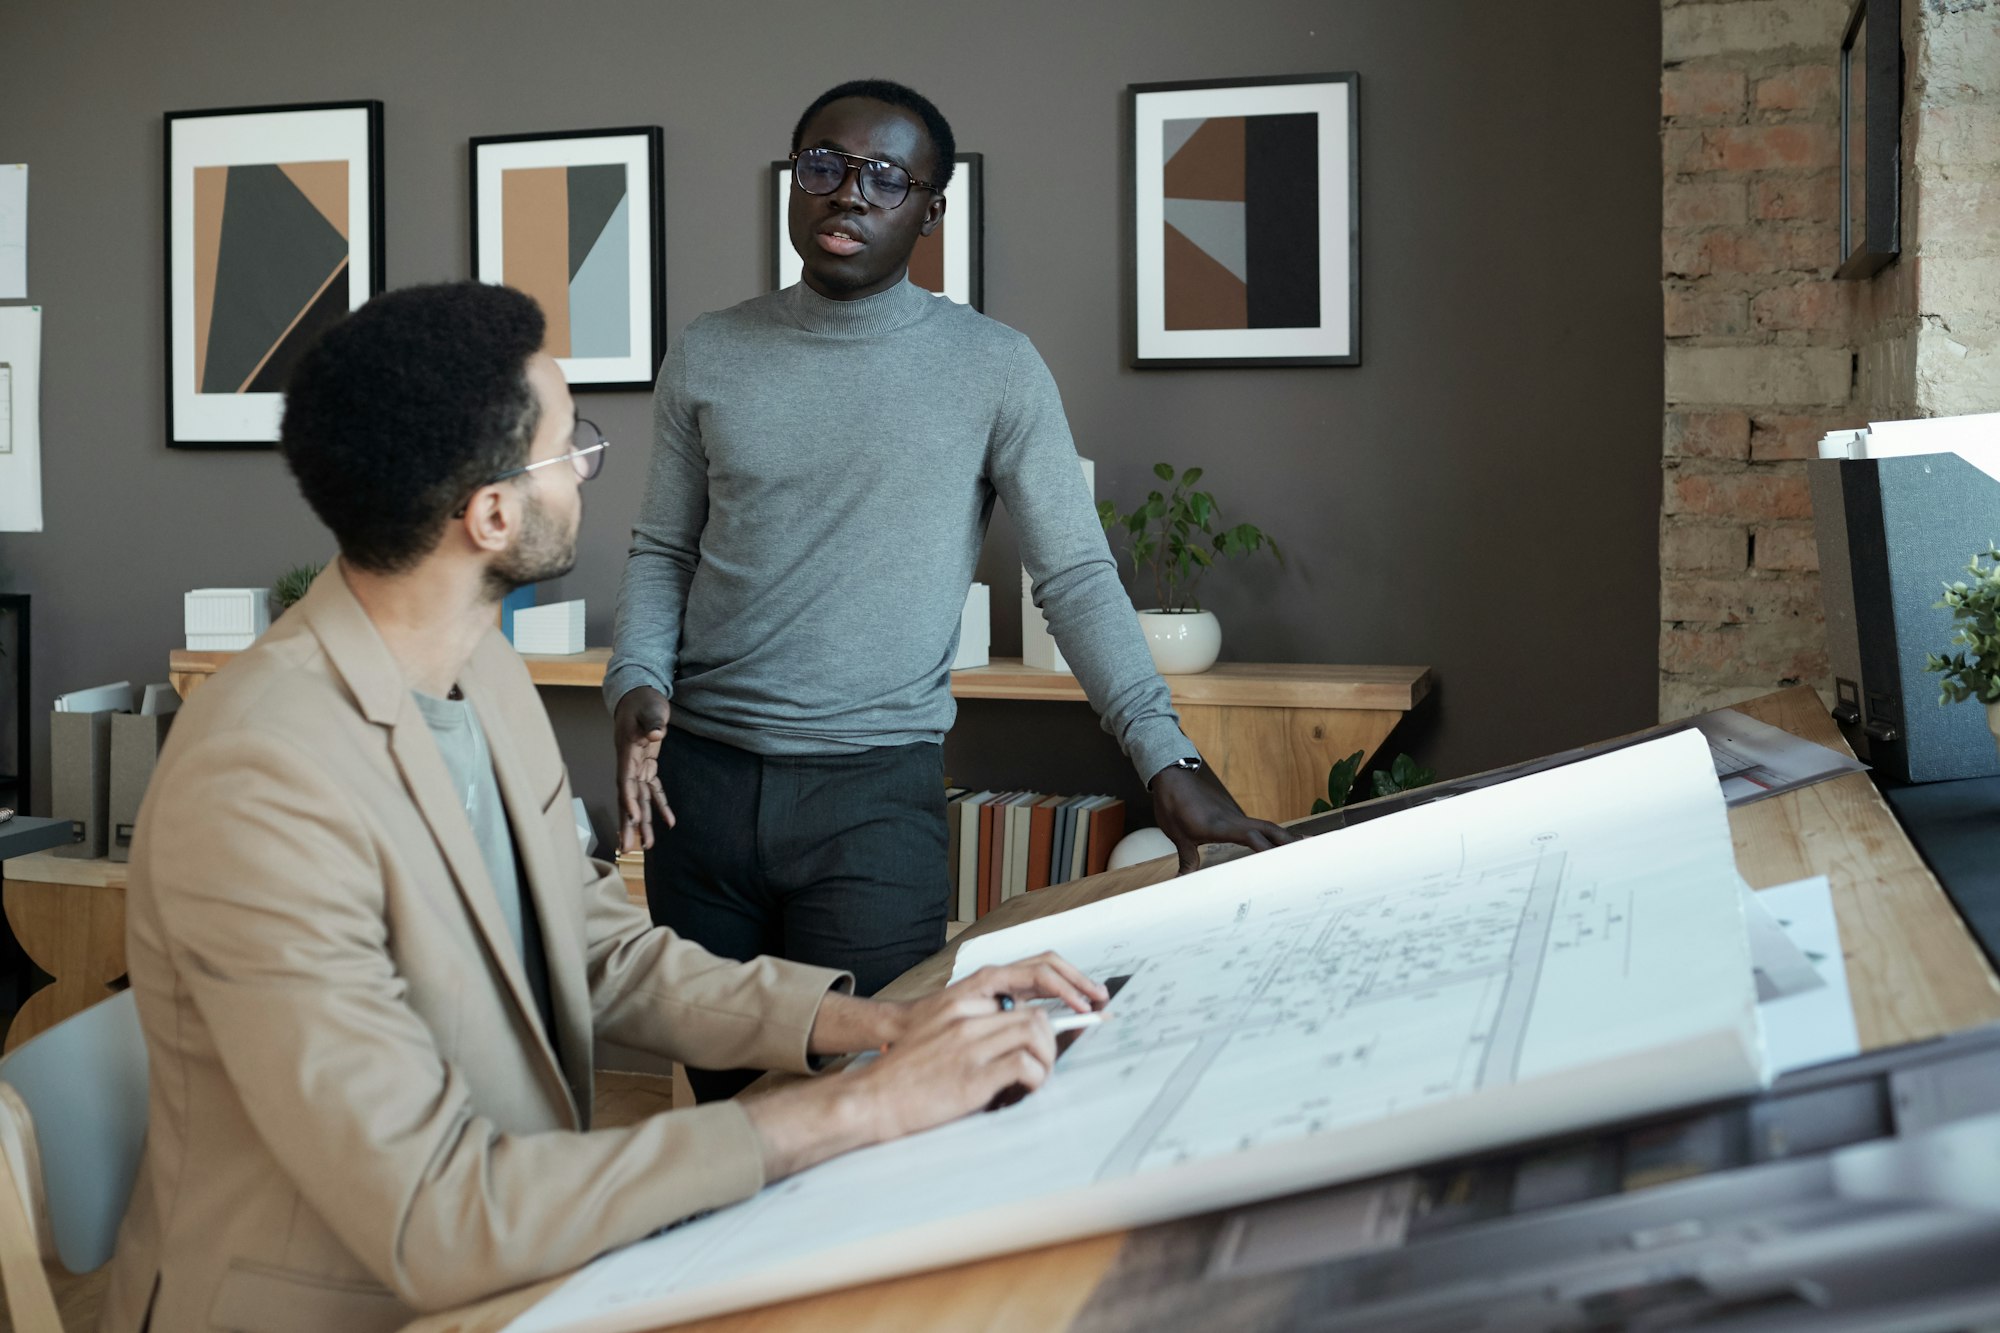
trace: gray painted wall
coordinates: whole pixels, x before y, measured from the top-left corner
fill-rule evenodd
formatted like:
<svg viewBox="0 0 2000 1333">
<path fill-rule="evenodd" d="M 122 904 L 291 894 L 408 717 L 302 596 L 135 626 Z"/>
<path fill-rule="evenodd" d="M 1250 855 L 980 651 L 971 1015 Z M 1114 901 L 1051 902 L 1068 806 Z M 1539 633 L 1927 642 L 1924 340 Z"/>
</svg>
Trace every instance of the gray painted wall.
<svg viewBox="0 0 2000 1333">
<path fill-rule="evenodd" d="M 880 73 L 928 90 L 987 164 L 986 311 L 1032 335 L 1061 384 L 1081 450 L 1097 461 L 1100 494 L 1131 501 L 1155 460 L 1205 466 L 1226 518 L 1255 521 L 1286 544 L 1291 563 L 1224 568 L 1205 587 L 1233 660 L 1431 663 L 1442 688 L 1390 742 L 1451 775 L 1645 725 L 1654 713 L 1660 357 L 1657 12 L 1598 0 L 1423 4 L 1352 0 L 843 3 L 401 3 L 149 4 L 134 0 L 20 0 L 0 20 L 0 160 L 31 163 L 30 298 L 45 307 L 45 534 L 0 536 L 0 586 L 35 594 L 35 708 L 59 690 L 121 677 L 162 680 L 186 588 L 260 583 L 330 547 L 273 453 L 193 453 L 164 448 L 161 113 L 174 109 L 367 98 L 387 103 L 387 279 L 396 285 L 468 275 L 466 140 L 473 135 L 653 123 L 666 127 L 669 329 L 763 289 L 768 263 L 765 178 L 804 102 L 836 80 Z M 1123 366 L 1125 93 L 1128 82 L 1352 69 L 1362 74 L 1363 366 L 1359 368 L 1135 372 Z M 947 748 L 950 771 L 973 785 L 1138 791 L 1085 706 L 968 705 Z M 644 394 L 582 396 L 619 450 L 591 491 L 579 566 L 555 593 L 589 599 L 591 641 L 605 642 L 645 450 Z M 594 697 L 553 690 L 548 696 L 580 789 L 602 821 L 610 806 L 609 728 Z M 1018 652 L 1015 542 L 1002 514 L 980 568 L 996 592 L 995 653 Z M 39 812 L 48 795 L 46 719 L 37 728 Z"/>
</svg>

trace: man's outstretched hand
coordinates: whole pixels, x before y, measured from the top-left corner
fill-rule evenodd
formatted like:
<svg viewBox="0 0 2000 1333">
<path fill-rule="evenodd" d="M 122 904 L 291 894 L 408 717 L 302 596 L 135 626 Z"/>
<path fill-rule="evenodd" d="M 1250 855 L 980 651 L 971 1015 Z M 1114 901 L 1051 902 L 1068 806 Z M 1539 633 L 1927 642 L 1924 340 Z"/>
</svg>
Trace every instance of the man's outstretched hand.
<svg viewBox="0 0 2000 1333">
<path fill-rule="evenodd" d="M 1197 770 L 1169 767 L 1154 776 L 1149 785 L 1158 827 L 1173 841 L 1179 856 L 1178 874 L 1187 874 L 1200 868 L 1200 847 L 1205 843 L 1224 843 L 1245 846 L 1256 852 L 1301 840 L 1298 835 L 1273 822 L 1248 817 L 1212 770 L 1205 766 Z"/>
<path fill-rule="evenodd" d="M 657 689 L 641 685 L 622 695 L 614 710 L 614 733 L 620 801 L 620 851 L 650 849 L 653 842 L 653 811 L 671 828 L 676 823 L 659 776 L 659 758 L 671 711 L 667 698 Z"/>
</svg>

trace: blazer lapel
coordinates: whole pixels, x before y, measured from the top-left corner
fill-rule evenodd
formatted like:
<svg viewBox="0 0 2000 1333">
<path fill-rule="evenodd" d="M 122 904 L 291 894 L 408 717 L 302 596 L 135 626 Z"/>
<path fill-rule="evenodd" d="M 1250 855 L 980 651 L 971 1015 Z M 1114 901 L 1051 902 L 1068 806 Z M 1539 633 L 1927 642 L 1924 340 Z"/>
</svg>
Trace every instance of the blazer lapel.
<svg viewBox="0 0 2000 1333">
<path fill-rule="evenodd" d="M 413 699 L 399 665 L 348 588 L 335 561 L 293 611 L 302 612 L 367 719 L 388 729 L 390 750 L 407 789 L 445 859 L 460 898 L 517 1012 L 545 1078 L 580 1125 L 576 1098 L 539 1016 L 515 943 L 500 912 L 497 893 L 437 744 Z M 526 846 L 516 820 L 516 845 Z M 497 742 L 497 733 L 489 729 L 489 743 Z M 492 714 L 482 709 L 482 722 Z"/>
<path fill-rule="evenodd" d="M 588 1105 L 593 1055 L 593 1032 L 578 907 L 583 882 L 575 872 L 579 858 L 563 854 L 570 849 L 551 846 L 541 803 L 546 794 L 535 790 L 535 783 L 504 721 L 504 709 L 479 670 L 485 649 L 475 655 L 460 686 L 479 715 L 493 756 L 496 774 L 523 869 L 525 889 L 541 924 L 559 1052 L 577 1105 Z M 567 823 L 569 810 L 561 812 Z"/>
</svg>

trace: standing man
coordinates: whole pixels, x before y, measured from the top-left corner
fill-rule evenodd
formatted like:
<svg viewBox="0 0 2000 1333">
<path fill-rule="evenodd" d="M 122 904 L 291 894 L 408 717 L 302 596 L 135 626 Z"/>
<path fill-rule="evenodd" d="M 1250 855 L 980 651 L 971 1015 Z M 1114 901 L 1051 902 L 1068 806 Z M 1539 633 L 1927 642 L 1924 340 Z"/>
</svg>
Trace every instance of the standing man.
<svg viewBox="0 0 2000 1333">
<path fill-rule="evenodd" d="M 995 498 L 1006 501 L 1051 630 L 1101 718 L 1148 784 L 1159 821 L 1191 870 L 1203 841 L 1270 847 L 1294 836 L 1245 815 L 1180 731 L 1165 684 L 1154 670 L 1084 483 L 1054 381 L 1026 336 L 906 280 L 912 249 L 943 220 L 955 149 L 950 126 L 929 100 L 898 84 L 871 79 L 833 87 L 810 105 L 794 130 L 788 234 L 803 263 L 803 282 L 693 321 L 669 354 L 656 389 L 654 457 L 622 584 L 605 697 L 614 714 L 626 846 L 647 846 L 646 887 L 655 919 L 726 957 L 782 956 L 850 970 L 867 995 L 943 945 L 949 881 L 940 743 L 955 714 L 948 682 L 961 611 Z M 747 1078 L 691 1069 L 698 1096 L 728 1096 Z"/>
<path fill-rule="evenodd" d="M 282 450 L 307 500 L 337 538 L 341 555 L 272 629 L 213 678 L 181 713 L 138 818 L 128 894 L 127 960 L 149 1059 L 149 1133 L 111 1268 L 105 1333 L 223 1328 L 386 1333 L 414 1317 L 553 1274 L 833 1155 L 958 1117 L 1014 1083 L 1039 1086 L 1054 1056 L 1048 1020 L 1030 1006 L 1002 1013 L 1001 995 L 1053 994 L 1082 1009 L 1106 996 L 1054 955 L 980 973 L 906 1006 L 853 998 L 848 974 L 775 959 L 729 962 L 657 927 L 627 901 L 618 874 L 579 849 L 566 771 L 533 683 L 495 624 L 499 601 L 514 585 L 559 576 L 573 564 L 584 482 L 601 467 L 606 443 L 577 415 L 532 300 L 504 288 L 465 283 L 385 294 L 332 328 L 298 363 L 287 394 Z M 621 1128 L 592 1129 L 592 1046 L 601 1038 L 695 1063 L 748 1063 L 809 1073 L 816 1056 L 888 1046 L 880 1061 L 741 1102 L 667 1112 Z"/>
</svg>

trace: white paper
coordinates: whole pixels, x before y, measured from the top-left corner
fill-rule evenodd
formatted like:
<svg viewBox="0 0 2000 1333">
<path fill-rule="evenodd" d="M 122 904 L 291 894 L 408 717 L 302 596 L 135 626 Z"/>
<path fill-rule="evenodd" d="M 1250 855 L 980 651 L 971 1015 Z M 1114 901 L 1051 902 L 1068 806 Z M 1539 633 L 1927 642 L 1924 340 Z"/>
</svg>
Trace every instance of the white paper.
<svg viewBox="0 0 2000 1333">
<path fill-rule="evenodd" d="M 0 164 L 0 300 L 24 300 L 27 296 L 27 242 L 28 168 L 26 164 Z"/>
<path fill-rule="evenodd" d="M 1859 457 L 1876 459 L 1951 452 L 2000 481 L 2000 412 L 1872 423 L 1858 441 Z"/>
<path fill-rule="evenodd" d="M 0 307 L 0 365 L 5 367 L 4 403 L 0 403 L 5 422 L 0 422 L 0 532 L 39 532 L 43 530 L 39 404 L 42 314 L 39 306 Z M 0 167 L 0 178 L 8 173 Z"/>
<path fill-rule="evenodd" d="M 959 953 L 959 972 L 1054 947 L 1097 976 L 1130 975 L 1105 1024 L 1083 1032 L 1042 1091 L 1012 1107 L 846 1156 L 592 1264 L 509 1327 L 515 1331 L 636 1329 L 1339 1182 L 1435 1159 L 1753 1090 L 1763 1081 L 1751 965 L 1727 816 L 1702 737 L 1690 731 L 1352 827 L 969 942 Z"/>
<path fill-rule="evenodd" d="M 1765 1002 L 1758 1007 L 1770 1071 L 1774 1075 L 1858 1054 L 1859 1044 L 1839 931 L 1827 877 L 1819 876 L 1757 892 L 1756 901 L 1798 947 L 1827 984 Z"/>
<path fill-rule="evenodd" d="M 1713 764 L 1727 804 L 1733 808 L 1787 792 L 1832 777 L 1863 770 L 1867 767 L 1849 755 L 1814 743 L 1732 709 L 1721 709 L 1690 719 L 1689 724 L 1708 738 Z"/>
</svg>

